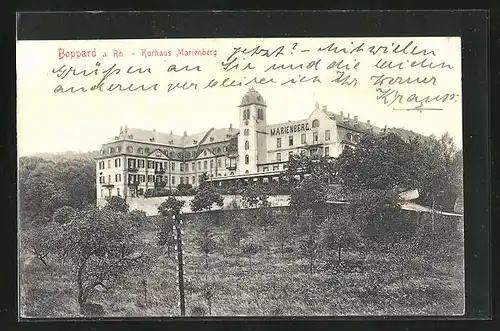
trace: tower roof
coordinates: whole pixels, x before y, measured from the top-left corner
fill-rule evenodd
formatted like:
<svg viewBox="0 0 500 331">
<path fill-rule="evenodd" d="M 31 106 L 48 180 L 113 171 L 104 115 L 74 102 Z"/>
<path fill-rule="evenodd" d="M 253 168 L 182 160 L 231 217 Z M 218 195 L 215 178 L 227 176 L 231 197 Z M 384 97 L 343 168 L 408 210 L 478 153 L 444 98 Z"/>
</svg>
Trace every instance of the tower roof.
<svg viewBox="0 0 500 331">
<path fill-rule="evenodd" d="M 265 106 L 267 106 L 261 94 L 258 92 L 252 87 L 243 97 L 240 106 L 246 106 L 254 104 Z"/>
</svg>

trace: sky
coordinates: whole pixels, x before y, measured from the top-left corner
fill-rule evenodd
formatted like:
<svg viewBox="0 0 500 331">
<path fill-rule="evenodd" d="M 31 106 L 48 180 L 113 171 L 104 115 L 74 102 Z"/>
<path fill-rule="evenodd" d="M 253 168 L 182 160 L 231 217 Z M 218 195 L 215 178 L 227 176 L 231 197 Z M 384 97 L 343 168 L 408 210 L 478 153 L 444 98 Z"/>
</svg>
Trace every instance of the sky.
<svg viewBox="0 0 500 331">
<path fill-rule="evenodd" d="M 308 118 L 317 103 L 331 112 L 358 115 L 360 121 L 370 120 L 373 125 L 406 128 L 424 134 L 440 134 L 449 131 L 460 149 L 462 144 L 460 39 L 456 38 L 351 38 L 275 39 L 108 40 L 90 41 L 20 41 L 17 46 L 18 116 L 18 151 L 20 156 L 49 152 L 82 151 L 99 150 L 102 144 L 119 134 L 120 125 L 179 134 L 203 132 L 213 127 L 238 127 L 238 107 L 244 94 L 252 87 L 261 93 L 268 106 L 266 123 L 273 124 Z M 60 83 L 63 88 L 84 86 L 88 87 L 99 82 L 105 74 L 102 70 L 114 66 L 122 71 L 107 77 L 106 83 L 158 85 L 158 91 L 99 92 L 53 93 Z M 396 106 L 406 109 L 416 105 L 415 101 L 401 104 L 385 105 L 376 87 L 396 90 L 406 98 L 413 93 L 420 98 L 438 96 L 446 93 L 458 95 L 452 101 L 427 103 L 426 107 L 443 109 L 415 111 L 393 110 Z M 233 52 L 235 47 L 250 50 L 257 46 L 271 51 L 281 45 L 283 56 L 273 57 L 239 53 L 235 55 L 241 68 L 249 61 L 257 69 L 246 71 L 236 70 L 224 71 L 222 65 Z M 368 45 L 389 46 L 395 43 L 403 46 L 412 41 L 410 49 L 416 46 L 432 50 L 437 55 L 372 54 L 366 50 Z M 438 63 L 446 60 L 454 69 L 430 68 L 381 69 L 374 66 L 380 60 L 406 64 L 425 59 Z M 383 75 L 394 77 L 435 77 L 435 84 L 407 84 L 374 86 L 372 76 Z M 244 86 L 203 88 L 212 79 L 221 81 L 225 78 L 246 83 L 253 77 L 274 78 L 276 84 L 261 84 L 251 83 Z M 328 64 L 343 60 L 342 64 L 350 64 L 350 69 L 343 68 L 344 73 L 356 78 L 355 86 L 330 82 L 337 77 L 338 68 L 326 69 Z M 86 77 L 69 75 L 63 80 L 52 73 L 63 66 L 77 70 L 99 68 L 98 74 Z M 318 47 L 333 44 L 352 50 L 355 45 L 365 44 L 365 51 L 353 55 L 324 51 L 318 52 Z M 66 52 L 96 49 L 97 58 L 58 58 Z M 217 56 L 177 56 L 179 47 L 188 50 L 217 50 Z M 300 75 L 310 77 L 318 76 L 322 83 L 281 84 L 293 78 L 298 79 Z M 168 84 L 191 82 L 198 84 L 197 89 L 167 91 Z M 304 64 L 301 69 L 263 71 L 273 64 L 294 65 Z M 149 68 L 152 73 L 125 74 L 129 66 Z M 120 58 L 103 58 L 103 51 L 112 53 L 113 49 L 121 50 L 124 56 Z M 171 51 L 171 56 L 144 56 L 143 51 Z M 172 72 L 167 69 L 174 64 L 177 70 L 186 65 L 192 68 L 199 66 L 200 70 Z M 313 61 L 320 61 L 308 69 L 303 69 Z"/>
</svg>

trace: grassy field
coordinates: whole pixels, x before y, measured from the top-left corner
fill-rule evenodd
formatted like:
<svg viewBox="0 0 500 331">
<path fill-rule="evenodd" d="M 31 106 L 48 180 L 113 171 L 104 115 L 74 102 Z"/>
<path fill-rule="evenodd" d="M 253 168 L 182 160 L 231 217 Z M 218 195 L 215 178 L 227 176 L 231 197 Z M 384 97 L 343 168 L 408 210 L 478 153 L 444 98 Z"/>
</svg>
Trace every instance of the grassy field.
<svg viewBox="0 0 500 331">
<path fill-rule="evenodd" d="M 217 248 L 208 256 L 208 270 L 205 264 L 205 256 L 196 246 L 194 222 L 186 223 L 184 231 L 186 287 L 186 315 L 209 315 L 209 305 L 205 294 L 207 288 L 213 293 L 210 302 L 212 316 L 229 316 L 324 315 L 456 315 L 463 314 L 464 305 L 463 274 L 461 262 L 454 260 L 436 263 L 424 256 L 413 256 L 407 263 L 403 279 L 392 255 L 381 252 L 361 251 L 344 251 L 342 264 L 321 259 L 315 264 L 312 275 L 308 273 L 307 262 L 298 255 L 298 245 L 294 239 L 287 247 L 283 259 L 276 240 L 270 240 L 273 229 L 272 225 L 268 230 L 266 239 L 262 226 L 251 226 L 249 236 L 241 242 L 240 247 L 251 241 L 260 249 L 252 256 L 245 255 L 237 245 L 228 243 L 227 226 L 223 224 L 213 227 Z M 160 316 L 179 316 L 176 262 L 173 254 L 167 255 L 166 249 L 157 246 L 157 231 L 153 219 L 146 223 L 139 234 L 142 243 L 141 249 L 150 259 L 148 266 L 129 273 L 123 282 L 115 285 L 111 291 L 101 290 L 91 301 L 103 305 L 107 317 Z M 21 310 L 26 317 L 81 317 L 77 299 L 77 288 L 68 265 L 60 264 L 56 258 L 49 259 L 48 268 L 24 251 L 20 254 L 21 286 Z"/>
</svg>

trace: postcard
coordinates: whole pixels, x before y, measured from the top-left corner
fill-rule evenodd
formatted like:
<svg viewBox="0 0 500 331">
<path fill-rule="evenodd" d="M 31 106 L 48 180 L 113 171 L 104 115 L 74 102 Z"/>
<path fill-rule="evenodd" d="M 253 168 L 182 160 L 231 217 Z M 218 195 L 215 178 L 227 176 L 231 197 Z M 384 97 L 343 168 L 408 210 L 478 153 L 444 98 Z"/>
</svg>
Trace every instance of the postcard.
<svg viewBox="0 0 500 331">
<path fill-rule="evenodd" d="M 17 41 L 19 228 L 19 308 L 21 318 L 237 316 L 463 316 L 465 304 L 464 275 L 461 37 L 393 37 L 361 38 L 223 38 L 203 39 L 27 40 Z"/>
</svg>

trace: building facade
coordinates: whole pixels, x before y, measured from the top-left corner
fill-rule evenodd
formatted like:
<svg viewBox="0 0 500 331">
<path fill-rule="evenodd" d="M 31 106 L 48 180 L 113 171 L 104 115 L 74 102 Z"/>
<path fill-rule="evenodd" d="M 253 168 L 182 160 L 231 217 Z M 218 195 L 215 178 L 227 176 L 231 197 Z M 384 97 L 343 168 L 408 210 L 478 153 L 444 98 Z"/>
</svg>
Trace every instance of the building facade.
<svg viewBox="0 0 500 331">
<path fill-rule="evenodd" d="M 238 128 L 229 127 L 222 129 L 212 128 L 203 133 L 178 135 L 121 126 L 119 134 L 110 141 L 102 145 L 100 156 L 96 159 L 97 199 L 111 196 L 134 197 L 143 195 L 146 190 L 160 187 L 175 190 L 179 184 L 189 184 L 195 187 L 199 185 L 201 175 L 206 173 L 209 179 L 220 184 L 232 180 L 265 178 L 270 179 L 285 170 L 286 164 L 292 154 L 318 155 L 328 157 L 337 157 L 346 148 L 355 147 L 361 136 L 369 132 L 381 132 L 380 128 L 371 125 L 369 121 L 365 122 L 358 121 L 358 117 L 343 113 L 335 114 L 317 104 L 305 120 L 267 125 L 267 105 L 261 93 L 252 88 L 243 97 L 239 106 L 239 119 Z"/>
</svg>

